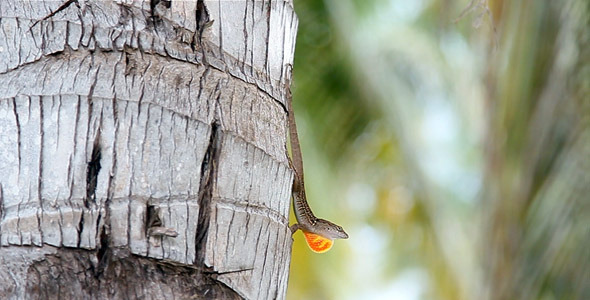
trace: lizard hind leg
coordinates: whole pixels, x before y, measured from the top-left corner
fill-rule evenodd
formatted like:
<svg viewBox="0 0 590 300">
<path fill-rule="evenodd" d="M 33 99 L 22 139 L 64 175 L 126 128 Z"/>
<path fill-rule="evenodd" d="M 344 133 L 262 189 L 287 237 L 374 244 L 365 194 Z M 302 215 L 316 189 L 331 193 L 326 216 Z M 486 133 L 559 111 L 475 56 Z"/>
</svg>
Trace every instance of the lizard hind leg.
<svg viewBox="0 0 590 300">
<path fill-rule="evenodd" d="M 322 253 L 326 252 L 332 248 L 333 244 L 333 240 L 330 239 L 319 235 L 308 232 L 304 232 L 307 244 L 312 251 L 318 253 Z"/>
</svg>

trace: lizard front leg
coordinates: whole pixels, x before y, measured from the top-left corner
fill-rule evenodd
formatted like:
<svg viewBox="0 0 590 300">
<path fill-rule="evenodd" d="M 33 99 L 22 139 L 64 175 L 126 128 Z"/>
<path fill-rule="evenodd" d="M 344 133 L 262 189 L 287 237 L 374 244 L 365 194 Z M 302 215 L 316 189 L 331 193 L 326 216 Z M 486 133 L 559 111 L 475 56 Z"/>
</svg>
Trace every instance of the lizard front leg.
<svg viewBox="0 0 590 300">
<path fill-rule="evenodd" d="M 300 225 L 297 223 L 294 224 L 289 227 L 291 231 L 291 233 L 292 235 L 296 233 L 295 232 L 299 229 L 301 229 Z"/>
</svg>

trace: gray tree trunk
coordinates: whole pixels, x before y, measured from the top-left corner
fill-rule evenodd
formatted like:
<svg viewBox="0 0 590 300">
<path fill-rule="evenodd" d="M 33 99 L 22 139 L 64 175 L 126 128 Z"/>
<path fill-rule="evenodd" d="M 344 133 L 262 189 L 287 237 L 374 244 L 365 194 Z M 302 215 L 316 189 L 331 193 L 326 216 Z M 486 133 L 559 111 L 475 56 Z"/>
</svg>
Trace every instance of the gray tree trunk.
<svg viewBox="0 0 590 300">
<path fill-rule="evenodd" d="M 0 13 L 0 299 L 174 299 L 224 298 L 272 299 L 285 297 L 292 239 L 287 225 L 292 174 L 286 159 L 286 127 L 285 90 L 293 58 L 297 21 L 291 1 L 149 1 L 113 0 L 41 1 L 1 0 Z"/>
</svg>

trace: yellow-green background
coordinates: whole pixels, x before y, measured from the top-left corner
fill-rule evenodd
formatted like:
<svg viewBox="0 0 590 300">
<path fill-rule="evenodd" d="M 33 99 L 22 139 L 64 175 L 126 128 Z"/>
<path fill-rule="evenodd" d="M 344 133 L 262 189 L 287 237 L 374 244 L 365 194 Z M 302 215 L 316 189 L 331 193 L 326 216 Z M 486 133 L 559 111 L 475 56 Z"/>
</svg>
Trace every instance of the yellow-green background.
<svg viewBox="0 0 590 300">
<path fill-rule="evenodd" d="M 294 69 L 294 103 L 304 157 L 307 195 L 315 214 L 344 226 L 351 239 L 336 241 L 332 250 L 322 255 L 309 252 L 300 232 L 295 235 L 288 292 L 288 299 L 590 299 L 590 3 L 582 0 L 474 1 L 424 0 L 294 0 L 299 22 Z"/>
</svg>

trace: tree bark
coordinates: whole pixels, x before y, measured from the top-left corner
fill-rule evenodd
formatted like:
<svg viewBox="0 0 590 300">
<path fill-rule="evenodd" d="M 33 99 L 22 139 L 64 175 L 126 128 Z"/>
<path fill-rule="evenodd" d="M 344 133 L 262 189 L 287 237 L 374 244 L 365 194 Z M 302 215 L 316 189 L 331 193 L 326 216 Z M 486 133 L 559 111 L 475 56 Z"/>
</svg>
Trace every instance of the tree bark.
<svg viewBox="0 0 590 300">
<path fill-rule="evenodd" d="M 291 1 L 136 1 L 116 0 L 38 1 L 0 0 L 0 246 L 0 298 L 5 299 L 168 299 L 231 298 L 268 299 L 285 298 L 292 240 L 288 225 L 289 198 L 293 175 L 286 160 L 286 88 L 293 58 L 297 21 Z"/>
</svg>

